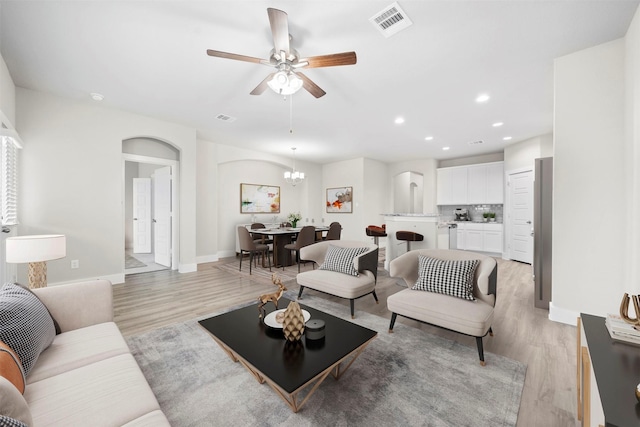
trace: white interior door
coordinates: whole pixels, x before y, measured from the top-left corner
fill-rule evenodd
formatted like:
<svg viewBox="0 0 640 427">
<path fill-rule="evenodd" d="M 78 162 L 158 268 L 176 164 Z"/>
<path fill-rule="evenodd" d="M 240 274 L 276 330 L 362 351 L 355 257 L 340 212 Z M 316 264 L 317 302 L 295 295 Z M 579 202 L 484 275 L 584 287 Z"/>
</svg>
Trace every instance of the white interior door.
<svg viewBox="0 0 640 427">
<path fill-rule="evenodd" d="M 533 260 L 533 239 L 532 232 L 533 210 L 533 182 L 534 174 L 532 170 L 520 172 L 509 175 L 509 184 L 508 188 L 510 201 L 508 217 L 509 237 L 508 246 L 510 259 L 531 264 Z"/>
<path fill-rule="evenodd" d="M 154 227 L 154 245 L 155 263 L 171 268 L 171 196 L 171 167 L 167 166 L 155 170 L 152 177 L 153 181 L 154 207 L 153 217 Z"/>
<path fill-rule="evenodd" d="M 151 178 L 133 178 L 133 253 L 151 253 Z"/>
</svg>

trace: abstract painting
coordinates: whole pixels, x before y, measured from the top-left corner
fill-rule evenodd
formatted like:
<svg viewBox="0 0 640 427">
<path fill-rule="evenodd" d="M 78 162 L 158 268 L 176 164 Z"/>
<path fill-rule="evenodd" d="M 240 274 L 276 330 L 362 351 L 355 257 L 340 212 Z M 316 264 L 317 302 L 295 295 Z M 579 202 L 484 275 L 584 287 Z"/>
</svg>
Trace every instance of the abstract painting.
<svg viewBox="0 0 640 427">
<path fill-rule="evenodd" d="M 240 213 L 280 213 L 280 186 L 274 186 L 250 184 L 240 183 Z"/>
<path fill-rule="evenodd" d="M 352 187 L 340 187 L 338 188 L 328 188 L 326 191 L 326 213 L 352 213 Z"/>
</svg>

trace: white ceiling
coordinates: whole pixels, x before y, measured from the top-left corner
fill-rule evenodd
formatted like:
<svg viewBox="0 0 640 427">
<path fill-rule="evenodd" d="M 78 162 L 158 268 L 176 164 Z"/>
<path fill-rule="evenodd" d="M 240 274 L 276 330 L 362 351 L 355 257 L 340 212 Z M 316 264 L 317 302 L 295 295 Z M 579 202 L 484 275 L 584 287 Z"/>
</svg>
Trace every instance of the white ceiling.
<svg viewBox="0 0 640 427">
<path fill-rule="evenodd" d="M 297 147 L 297 158 L 319 163 L 361 157 L 390 162 L 419 158 L 445 159 L 503 151 L 505 136 L 512 136 L 510 144 L 553 131 L 553 58 L 625 36 L 639 0 L 577 1 L 450 1 L 403 0 L 399 2 L 414 25 L 387 39 L 368 20 L 393 1 L 311 1 L 301 0 L 279 1 L 0 1 L 0 49 L 16 85 L 89 102 L 91 91 L 104 94 L 104 105 L 195 127 L 199 138 L 282 155 L 291 155 L 290 147 Z M 207 48 L 267 59 L 273 46 L 266 7 L 275 7 L 288 13 L 293 46 L 305 57 L 355 50 L 358 60 L 353 66 L 308 69 L 304 73 L 328 93 L 318 100 L 303 90 L 293 96 L 293 134 L 289 133 L 290 103 L 268 89 L 261 97 L 248 94 L 272 70 L 261 65 L 206 56 Z M 490 102 L 481 105 L 473 101 L 480 92 L 490 94 Z M 220 113 L 237 118 L 231 123 L 215 119 Z M 403 125 L 393 124 L 398 115 L 406 119 Z M 491 126 L 497 121 L 505 123 L 500 129 Z M 483 145 L 468 144 L 483 139 Z"/>
</svg>

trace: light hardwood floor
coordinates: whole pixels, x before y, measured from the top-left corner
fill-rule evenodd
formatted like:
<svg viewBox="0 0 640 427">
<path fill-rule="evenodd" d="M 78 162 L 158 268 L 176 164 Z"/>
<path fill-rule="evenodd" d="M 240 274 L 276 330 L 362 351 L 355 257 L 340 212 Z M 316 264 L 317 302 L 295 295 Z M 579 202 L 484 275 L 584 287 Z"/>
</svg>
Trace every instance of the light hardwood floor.
<svg viewBox="0 0 640 427">
<path fill-rule="evenodd" d="M 484 337 L 485 351 L 515 359 L 528 365 L 518 418 L 518 426 L 568 426 L 575 427 L 579 425 L 575 418 L 576 410 L 575 342 L 576 328 L 548 320 L 548 311 L 534 308 L 530 265 L 498 259 L 498 288 L 493 337 Z M 230 272 L 220 269 L 221 264 L 238 263 L 237 258 L 228 258 L 218 262 L 200 265 L 197 272 L 182 274 L 171 271 L 154 272 L 127 276 L 124 284 L 114 285 L 114 309 L 116 322 L 126 337 L 169 324 L 199 318 L 227 307 L 255 299 L 261 294 L 275 291 L 274 287 L 267 278 Z M 376 290 L 381 303 L 376 305 L 373 298 L 365 297 L 356 301 L 356 317 L 359 310 L 390 318 L 386 305 L 386 297 L 403 289 L 381 269 Z M 475 347 L 475 339 L 399 317 L 394 331 L 400 334 L 402 325 L 412 326 Z M 348 301 L 320 294 L 345 306 L 348 311 Z M 284 283 L 293 290 L 298 290 L 294 279 Z M 243 270 L 249 266 L 244 262 Z M 479 363 L 474 359 L 468 363 Z M 312 268 L 309 264 L 302 269 Z"/>
</svg>

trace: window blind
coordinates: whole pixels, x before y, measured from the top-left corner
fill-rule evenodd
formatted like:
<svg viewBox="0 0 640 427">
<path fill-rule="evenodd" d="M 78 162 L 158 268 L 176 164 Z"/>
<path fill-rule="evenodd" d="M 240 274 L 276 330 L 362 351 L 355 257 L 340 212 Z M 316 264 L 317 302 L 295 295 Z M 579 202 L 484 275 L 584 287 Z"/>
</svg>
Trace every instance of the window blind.
<svg viewBox="0 0 640 427">
<path fill-rule="evenodd" d="M 12 137 L 6 136 L 1 136 L 0 159 L 0 222 L 2 226 L 18 225 L 17 208 L 17 160 L 18 146 Z"/>
</svg>

